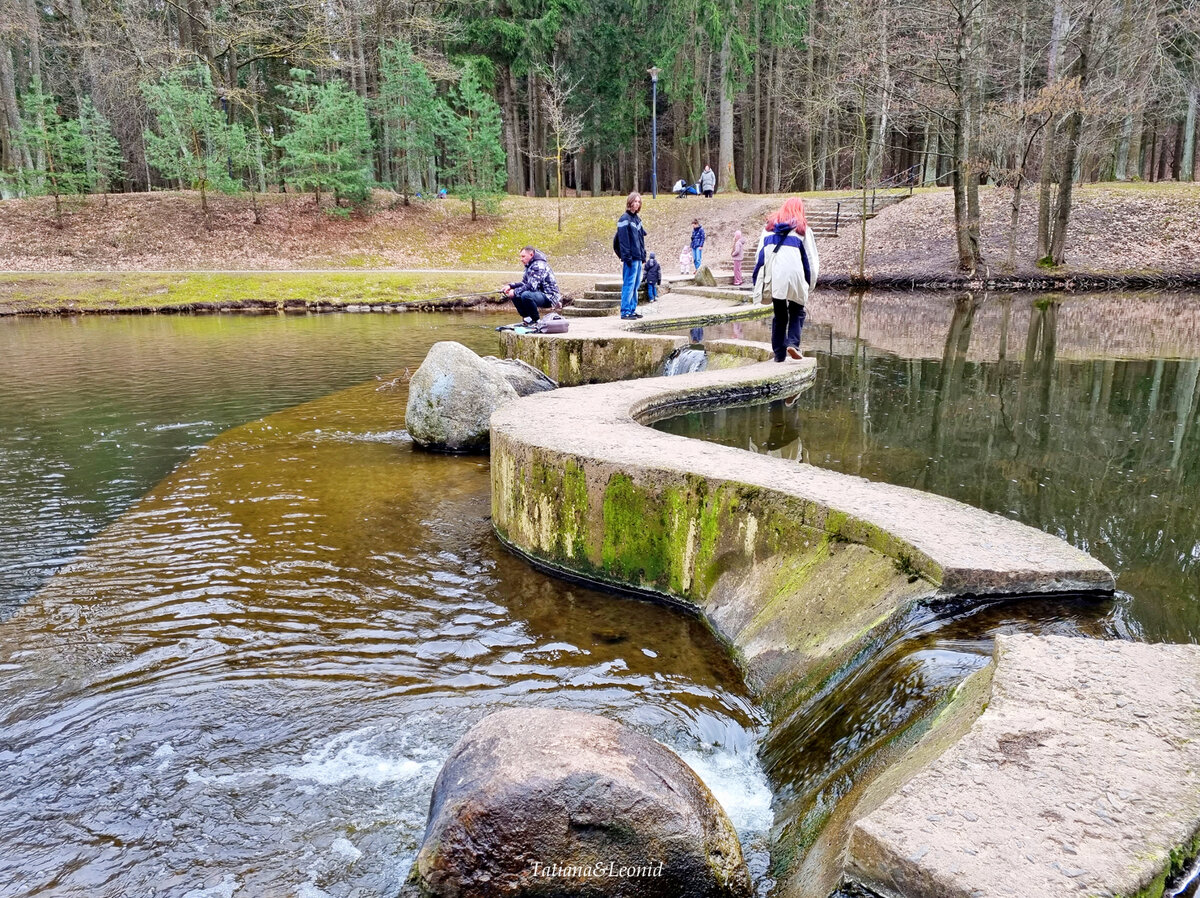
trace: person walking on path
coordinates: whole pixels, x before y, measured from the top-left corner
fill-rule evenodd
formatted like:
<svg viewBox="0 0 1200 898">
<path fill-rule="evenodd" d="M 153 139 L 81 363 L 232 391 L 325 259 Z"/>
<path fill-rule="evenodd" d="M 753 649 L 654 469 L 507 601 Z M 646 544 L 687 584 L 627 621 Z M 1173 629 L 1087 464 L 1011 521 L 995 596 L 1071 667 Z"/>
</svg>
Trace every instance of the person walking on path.
<svg viewBox="0 0 1200 898">
<path fill-rule="evenodd" d="M 692 252 L 689 246 L 685 245 L 681 249 L 679 257 L 680 275 L 686 275 L 691 273 Z"/>
<path fill-rule="evenodd" d="M 694 219 L 690 245 L 692 252 L 694 269 L 698 271 L 701 266 L 702 252 L 706 237 L 705 233 L 698 219 Z"/>
<path fill-rule="evenodd" d="M 800 347 L 801 332 L 806 316 L 805 305 L 819 275 L 819 259 L 812 231 L 807 225 L 802 198 L 794 197 L 785 201 L 782 207 L 769 216 L 760 238 L 752 277 L 755 299 L 761 303 L 773 305 L 772 344 L 776 362 L 783 362 L 786 358 L 799 359 L 803 357 Z"/>
<path fill-rule="evenodd" d="M 648 256 L 648 260 L 645 267 L 645 281 L 647 286 L 648 300 L 651 303 L 656 302 L 657 293 L 662 277 L 661 268 L 652 251 Z"/>
<path fill-rule="evenodd" d="M 629 194 L 626 201 L 626 211 L 619 219 L 613 241 L 613 249 L 623 263 L 621 300 L 621 318 L 625 320 L 641 318 L 636 309 L 643 264 L 646 260 L 645 241 L 646 232 L 638 214 L 642 205 L 642 197 L 635 191 Z"/>
<path fill-rule="evenodd" d="M 743 284 L 742 262 L 744 257 L 744 251 L 745 239 L 740 229 L 734 231 L 731 256 L 733 267 L 733 276 L 732 285 L 739 286 Z"/>
<path fill-rule="evenodd" d="M 561 295 L 553 273 L 546 259 L 545 255 L 531 246 L 525 246 L 520 252 L 519 257 L 524 267 L 524 273 L 521 281 L 506 285 L 502 290 L 503 294 L 511 299 L 514 305 L 523 318 L 523 324 L 528 325 L 536 323 L 540 318 L 539 309 L 551 308 L 558 309 L 562 307 Z"/>
<path fill-rule="evenodd" d="M 716 176 L 710 166 L 706 164 L 699 180 L 699 189 L 706 198 L 712 198 L 715 191 L 716 183 Z"/>
</svg>

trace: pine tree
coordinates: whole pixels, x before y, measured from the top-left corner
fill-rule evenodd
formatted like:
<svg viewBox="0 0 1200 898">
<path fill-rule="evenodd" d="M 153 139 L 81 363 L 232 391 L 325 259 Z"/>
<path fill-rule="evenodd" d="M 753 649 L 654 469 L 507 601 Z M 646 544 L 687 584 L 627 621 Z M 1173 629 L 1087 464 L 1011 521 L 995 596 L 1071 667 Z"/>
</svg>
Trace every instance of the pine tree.
<svg viewBox="0 0 1200 898">
<path fill-rule="evenodd" d="M 123 178 L 123 159 L 119 144 L 113 135 L 109 122 L 95 107 L 89 98 L 84 97 L 80 104 L 79 121 L 90 191 L 103 193 L 106 199 L 114 183 Z"/>
<path fill-rule="evenodd" d="M 284 152 L 283 161 L 288 181 L 301 190 L 313 190 L 318 206 L 322 190 L 334 192 L 336 205 L 343 198 L 359 204 L 368 199 L 373 182 L 371 161 L 373 146 L 363 100 L 338 79 L 322 85 L 314 83 L 309 72 L 293 68 L 291 84 L 280 86 L 290 105 L 283 109 L 292 124 L 291 130 L 275 142 Z"/>
<path fill-rule="evenodd" d="M 477 201 L 483 201 L 486 207 L 503 188 L 506 179 L 504 150 L 501 141 L 501 117 L 499 107 L 489 93 L 484 90 L 478 70 L 487 61 L 474 60 L 463 68 L 457 90 L 459 111 L 450 114 L 448 125 L 448 146 L 451 162 L 446 173 L 471 200 L 472 221 L 477 220 Z"/>
<path fill-rule="evenodd" d="M 87 193 L 89 185 L 83 138 L 78 120 L 64 118 L 59 114 L 57 98 L 42 91 L 38 82 L 21 99 L 22 115 L 17 141 L 27 152 L 20 154 L 26 158 L 39 160 L 33 166 L 17 168 L 12 179 L 17 193 L 26 196 L 53 195 L 55 203 L 55 225 L 62 228 L 62 196 Z"/>
<path fill-rule="evenodd" d="M 236 193 L 242 186 L 229 173 L 231 128 L 217 106 L 217 98 L 207 68 L 198 67 L 183 73 L 173 73 L 154 84 L 142 84 L 142 91 L 155 120 L 156 129 L 147 129 L 144 133 L 147 161 L 165 177 L 200 191 L 202 208 L 208 222 L 207 191 L 213 188 L 225 193 Z"/>
<path fill-rule="evenodd" d="M 436 134 L 446 115 L 425 66 L 413 54 L 411 46 L 405 42 L 398 41 L 381 47 L 381 84 L 377 105 L 390 137 L 390 150 L 397 162 L 396 188 L 403 194 L 405 206 L 409 204 L 410 191 L 420 189 L 422 176 L 429 170 L 436 153 Z"/>
</svg>

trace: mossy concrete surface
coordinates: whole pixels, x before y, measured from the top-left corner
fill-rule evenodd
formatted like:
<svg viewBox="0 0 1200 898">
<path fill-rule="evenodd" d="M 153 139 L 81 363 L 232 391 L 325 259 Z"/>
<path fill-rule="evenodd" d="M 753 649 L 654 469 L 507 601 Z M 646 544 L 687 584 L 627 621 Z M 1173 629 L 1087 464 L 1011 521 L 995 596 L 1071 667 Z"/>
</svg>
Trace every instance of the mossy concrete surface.
<svg viewBox="0 0 1200 898">
<path fill-rule="evenodd" d="M 815 379 L 816 361 L 755 361 L 771 355 L 769 346 L 733 340 L 707 343 L 711 359 L 737 360 L 738 366 L 675 377 L 629 380 L 554 391 L 516 401 L 492 415 L 492 508 L 494 529 L 504 542 L 547 568 L 685 605 L 701 613 L 728 645 L 778 729 L 821 687 L 874 647 L 914 603 L 952 598 L 968 603 L 1000 595 L 1113 590 L 1113 576 L 1103 565 L 1051 535 L 948 499 L 653 430 L 645 425 L 684 409 L 796 395 Z M 638 343 L 637 324 L 591 319 L 570 338 L 507 335 L 505 350 L 553 375 L 554 346 L 605 340 L 610 353 L 624 341 Z M 936 721 L 925 741 L 926 754 L 913 753 L 908 776 L 960 734 L 979 703 L 965 702 L 972 710 Z M 817 844 L 826 860 L 838 857 L 857 812 L 849 804 Z M 810 865 L 788 863 L 783 895 L 818 894 L 799 880 Z M 603 370 L 580 370 L 573 382 L 603 377 Z M 883 801 L 877 794 L 864 808 Z"/>
<path fill-rule="evenodd" d="M 997 636 L 991 700 L 968 734 L 854 827 L 847 867 L 851 877 L 885 895 L 944 898 L 1094 895 L 1160 898 L 1169 875 L 1196 852 L 1200 821 L 1200 647 L 1028 636 Z"/>
</svg>

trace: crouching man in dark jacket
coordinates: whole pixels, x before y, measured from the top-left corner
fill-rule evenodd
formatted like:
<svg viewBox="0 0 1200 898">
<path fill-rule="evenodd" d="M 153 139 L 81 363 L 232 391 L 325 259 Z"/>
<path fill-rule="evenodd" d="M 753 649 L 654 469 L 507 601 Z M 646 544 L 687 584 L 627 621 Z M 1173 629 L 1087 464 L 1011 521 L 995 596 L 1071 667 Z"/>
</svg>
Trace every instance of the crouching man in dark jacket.
<svg viewBox="0 0 1200 898">
<path fill-rule="evenodd" d="M 520 252 L 519 256 L 525 268 L 522 280 L 508 285 L 503 288 L 504 295 L 510 298 L 517 310 L 523 316 L 523 325 L 532 325 L 540 319 L 539 309 L 551 308 L 558 309 L 562 307 L 561 295 L 553 273 L 543 253 L 530 246 L 526 246 Z"/>
</svg>

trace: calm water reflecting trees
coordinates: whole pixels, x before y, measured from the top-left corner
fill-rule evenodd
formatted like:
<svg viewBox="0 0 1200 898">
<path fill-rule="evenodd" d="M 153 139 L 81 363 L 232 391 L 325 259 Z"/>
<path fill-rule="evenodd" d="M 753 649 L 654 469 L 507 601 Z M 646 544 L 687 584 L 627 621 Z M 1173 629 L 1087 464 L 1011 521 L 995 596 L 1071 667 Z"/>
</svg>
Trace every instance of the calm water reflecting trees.
<svg viewBox="0 0 1200 898">
<path fill-rule="evenodd" d="M 664 429 L 943 494 L 1052 532 L 1094 554 L 1119 573 L 1118 586 L 1131 597 L 1119 612 L 1118 626 L 1151 641 L 1200 642 L 1200 526 L 1191 505 L 1200 488 L 1200 358 L 1115 358 L 1102 351 L 1084 359 L 1086 339 L 1104 329 L 1145 326 L 1138 303 L 1130 301 L 1125 316 L 1113 316 L 1110 302 L 1060 297 L 997 297 L 965 294 L 943 305 L 941 358 L 904 358 L 880 352 L 860 339 L 833 340 L 834 352 L 820 354 L 820 372 L 813 388 L 792 402 L 692 415 L 658 425 Z M 899 329 L 880 320 L 897 312 L 878 297 L 858 297 L 826 310 L 837 334 L 891 334 L 891 342 L 926 351 L 912 342 L 913 319 L 896 318 Z M 1186 298 L 1169 328 L 1147 326 L 1151 347 L 1196 330 L 1194 298 Z M 1062 346 L 1071 346 L 1071 358 L 1062 358 Z"/>
</svg>

